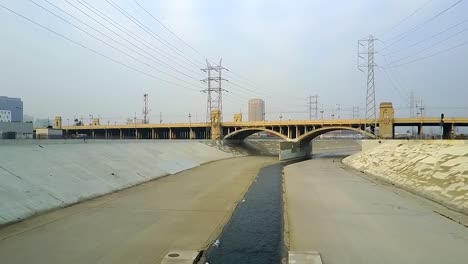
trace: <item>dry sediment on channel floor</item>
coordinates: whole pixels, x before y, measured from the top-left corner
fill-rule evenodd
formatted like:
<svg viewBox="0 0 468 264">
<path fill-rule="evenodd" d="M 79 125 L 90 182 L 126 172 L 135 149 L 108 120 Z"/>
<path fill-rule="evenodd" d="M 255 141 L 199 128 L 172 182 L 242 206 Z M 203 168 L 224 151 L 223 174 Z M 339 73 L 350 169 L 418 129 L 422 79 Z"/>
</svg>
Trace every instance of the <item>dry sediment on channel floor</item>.
<svg viewBox="0 0 468 264">
<path fill-rule="evenodd" d="M 376 146 L 350 156 L 343 160 L 344 163 L 356 169 L 373 175 L 397 186 L 403 188 L 440 203 L 468 215 L 468 142 L 464 141 L 435 140 L 429 141 L 419 141 L 389 140 L 376 145 Z"/>
</svg>

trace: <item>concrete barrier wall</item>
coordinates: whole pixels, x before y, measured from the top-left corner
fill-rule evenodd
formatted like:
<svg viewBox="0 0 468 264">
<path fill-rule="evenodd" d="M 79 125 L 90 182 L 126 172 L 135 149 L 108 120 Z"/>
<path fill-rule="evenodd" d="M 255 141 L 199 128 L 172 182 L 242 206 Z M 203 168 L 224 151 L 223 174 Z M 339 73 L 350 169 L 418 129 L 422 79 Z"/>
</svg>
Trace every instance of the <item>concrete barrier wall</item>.
<svg viewBox="0 0 468 264">
<path fill-rule="evenodd" d="M 224 146 L 210 146 L 204 143 L 192 141 L 124 141 L 51 141 L 4 141 L 0 143 L 0 225 L 26 218 L 31 215 L 55 208 L 65 206 L 151 180 L 163 176 L 172 174 L 195 167 L 207 162 L 244 155 Z"/>
<path fill-rule="evenodd" d="M 363 142 L 363 151 L 350 156 L 342 160 L 345 164 L 385 180 L 398 186 L 445 205 L 451 208 L 468 214 L 468 141 L 462 141 L 437 140 L 429 141 L 389 140 L 379 143 L 375 140 L 372 142 Z"/>
</svg>

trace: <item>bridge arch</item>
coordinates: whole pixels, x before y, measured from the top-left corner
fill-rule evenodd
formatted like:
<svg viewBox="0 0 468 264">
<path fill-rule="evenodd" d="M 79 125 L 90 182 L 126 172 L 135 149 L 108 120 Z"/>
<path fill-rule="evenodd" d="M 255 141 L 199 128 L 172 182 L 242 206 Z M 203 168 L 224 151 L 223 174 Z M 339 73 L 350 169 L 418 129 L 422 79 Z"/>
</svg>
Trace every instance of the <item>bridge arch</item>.
<svg viewBox="0 0 468 264">
<path fill-rule="evenodd" d="M 306 144 L 315 138 L 319 136 L 328 132 L 335 131 L 344 130 L 353 131 L 361 134 L 370 138 L 375 138 L 375 136 L 371 133 L 366 131 L 359 128 L 348 127 L 336 126 L 333 126 L 329 127 L 324 127 L 310 131 L 304 134 L 297 138 L 296 137 L 296 142 L 302 145 Z"/>
<path fill-rule="evenodd" d="M 271 130 L 266 128 L 244 128 L 232 132 L 228 134 L 223 137 L 224 140 L 243 140 L 249 136 L 260 132 L 267 132 L 275 135 L 281 138 L 286 141 L 292 141 L 291 139 L 284 135 L 276 131 Z"/>
</svg>

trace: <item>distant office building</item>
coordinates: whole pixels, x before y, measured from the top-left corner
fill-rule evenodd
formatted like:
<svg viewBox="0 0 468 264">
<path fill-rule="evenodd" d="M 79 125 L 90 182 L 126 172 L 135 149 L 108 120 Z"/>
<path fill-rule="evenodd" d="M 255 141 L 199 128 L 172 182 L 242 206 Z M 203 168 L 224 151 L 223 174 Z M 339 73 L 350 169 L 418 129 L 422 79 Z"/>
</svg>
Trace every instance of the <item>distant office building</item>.
<svg viewBox="0 0 468 264">
<path fill-rule="evenodd" d="M 0 122 L 11 122 L 11 111 L 7 110 L 0 110 Z"/>
<path fill-rule="evenodd" d="M 3 110 L 11 111 L 11 122 L 23 122 L 23 103 L 21 99 L 19 98 L 12 98 L 4 96 L 0 96 L 0 109 Z"/>
<path fill-rule="evenodd" d="M 265 119 L 265 104 L 264 100 L 260 99 L 252 99 L 248 101 L 248 121 L 264 121 Z"/>
<path fill-rule="evenodd" d="M 34 123 L 34 117 L 29 115 L 23 115 L 23 122 L 28 123 Z"/>
</svg>

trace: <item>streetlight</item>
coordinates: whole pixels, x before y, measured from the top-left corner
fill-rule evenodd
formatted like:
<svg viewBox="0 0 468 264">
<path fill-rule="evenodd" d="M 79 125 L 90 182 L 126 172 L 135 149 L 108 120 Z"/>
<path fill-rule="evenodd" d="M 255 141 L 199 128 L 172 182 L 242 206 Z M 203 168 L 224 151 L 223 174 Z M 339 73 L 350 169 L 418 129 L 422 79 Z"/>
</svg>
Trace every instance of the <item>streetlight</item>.
<svg viewBox="0 0 468 264">
<path fill-rule="evenodd" d="M 283 117 L 281 113 L 280 114 L 279 118 L 280 120 L 281 123 Z"/>
<path fill-rule="evenodd" d="M 320 110 L 321 118 L 323 122 L 323 116 L 324 110 L 322 110 L 324 109 Z"/>
<path fill-rule="evenodd" d="M 191 117 L 192 117 L 191 113 L 188 114 L 189 122 L 189 138 L 191 141 L 192 137 L 192 133 L 191 122 Z"/>
<path fill-rule="evenodd" d="M 335 114 L 331 114 L 332 119 L 334 119 Z"/>
<path fill-rule="evenodd" d="M 423 110 L 426 109 L 422 106 L 418 109 L 420 110 L 421 118 L 423 118 Z"/>
</svg>

